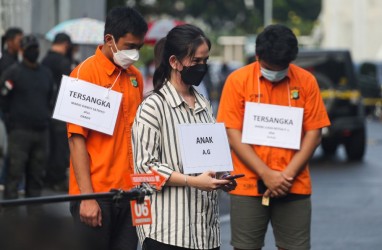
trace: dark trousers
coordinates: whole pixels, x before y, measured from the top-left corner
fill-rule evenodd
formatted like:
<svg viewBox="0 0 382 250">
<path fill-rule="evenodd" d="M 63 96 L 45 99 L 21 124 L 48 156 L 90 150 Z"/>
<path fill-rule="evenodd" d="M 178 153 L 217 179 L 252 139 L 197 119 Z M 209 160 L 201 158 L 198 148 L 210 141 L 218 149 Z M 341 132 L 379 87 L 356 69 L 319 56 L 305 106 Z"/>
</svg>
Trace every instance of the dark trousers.
<svg viewBox="0 0 382 250">
<path fill-rule="evenodd" d="M 15 129 L 10 131 L 8 138 L 8 144 L 9 164 L 6 170 L 5 182 L 4 199 L 14 199 L 18 198 L 18 186 L 25 174 L 25 197 L 37 197 L 41 195 L 43 184 L 43 179 L 45 172 L 48 153 L 49 137 L 48 129 L 35 131 L 36 130 L 20 129 Z"/>
<path fill-rule="evenodd" d="M 68 139 L 67 134 L 66 123 L 59 121 L 53 120 L 51 124 L 50 133 L 50 150 L 49 159 L 45 181 L 49 185 L 53 185 L 58 183 L 67 181 L 67 169 L 69 166 L 69 150 Z"/>
<path fill-rule="evenodd" d="M 80 244 L 87 250 L 137 250 L 138 240 L 136 229 L 132 224 L 132 218 L 129 200 L 122 200 L 117 203 L 112 201 L 112 199 L 99 199 L 97 200 L 102 212 L 102 227 L 92 227 L 85 224 L 80 221 L 79 211 L 80 205 L 80 201 L 73 201 L 70 205 L 70 210 L 77 228 L 79 235 L 80 233 L 81 240 Z"/>
<path fill-rule="evenodd" d="M 162 243 L 158 241 L 154 240 L 150 238 L 146 238 L 143 243 L 142 248 L 144 250 L 184 250 L 189 248 L 186 248 L 170 245 Z M 218 250 L 221 248 L 219 247 L 215 248 L 210 250 Z"/>
</svg>

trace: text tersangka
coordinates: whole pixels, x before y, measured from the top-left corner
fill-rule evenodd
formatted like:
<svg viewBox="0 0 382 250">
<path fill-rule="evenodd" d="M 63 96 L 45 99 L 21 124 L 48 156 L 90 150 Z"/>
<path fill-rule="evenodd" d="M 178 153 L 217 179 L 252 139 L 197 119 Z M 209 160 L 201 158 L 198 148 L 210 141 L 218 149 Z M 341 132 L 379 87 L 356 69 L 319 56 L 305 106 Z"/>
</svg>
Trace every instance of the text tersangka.
<svg viewBox="0 0 382 250">
<path fill-rule="evenodd" d="M 110 108 L 110 102 L 100 99 L 93 97 L 80 93 L 72 91 L 70 91 L 70 97 L 71 97 L 85 101 L 92 103 L 94 103 L 101 106 L 105 107 Z"/>
<path fill-rule="evenodd" d="M 276 123 L 280 124 L 293 125 L 293 121 L 292 119 L 282 118 L 272 117 L 266 116 L 262 116 L 254 115 L 254 120 L 259 122 Z"/>
</svg>

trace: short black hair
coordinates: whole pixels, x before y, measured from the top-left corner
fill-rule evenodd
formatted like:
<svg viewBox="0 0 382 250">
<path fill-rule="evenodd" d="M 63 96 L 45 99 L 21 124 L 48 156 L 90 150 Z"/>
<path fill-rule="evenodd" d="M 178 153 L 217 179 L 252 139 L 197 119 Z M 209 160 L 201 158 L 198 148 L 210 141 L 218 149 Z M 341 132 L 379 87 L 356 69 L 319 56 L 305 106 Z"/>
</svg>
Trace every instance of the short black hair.
<svg viewBox="0 0 382 250">
<path fill-rule="evenodd" d="M 23 33 L 23 32 L 20 28 L 14 27 L 12 27 L 7 29 L 4 35 L 4 41 L 10 40 L 14 39 L 17 35 L 22 35 Z"/>
<path fill-rule="evenodd" d="M 298 43 L 297 39 L 292 30 L 285 26 L 278 24 L 268 26 L 256 37 L 256 54 L 260 60 L 262 60 L 270 64 L 282 67 L 287 67 L 294 60 L 295 60 L 298 53 Z"/>
<path fill-rule="evenodd" d="M 128 7 L 115 7 L 109 11 L 107 16 L 105 24 L 104 36 L 107 34 L 113 35 L 115 42 L 118 42 L 119 38 L 126 35 L 127 33 L 131 33 L 135 36 L 143 36 L 147 33 L 148 28 L 147 24 L 142 15 L 136 10 L 132 8 Z"/>
<path fill-rule="evenodd" d="M 53 43 L 54 44 L 61 44 L 66 42 L 70 44 L 72 43 L 71 40 L 70 36 L 68 34 L 61 32 L 63 33 L 57 33 L 54 38 Z"/>
<path fill-rule="evenodd" d="M 33 35 L 27 35 L 23 37 L 21 41 L 21 48 L 25 50 L 26 49 L 30 47 L 39 47 L 39 45 L 37 37 Z"/>
</svg>

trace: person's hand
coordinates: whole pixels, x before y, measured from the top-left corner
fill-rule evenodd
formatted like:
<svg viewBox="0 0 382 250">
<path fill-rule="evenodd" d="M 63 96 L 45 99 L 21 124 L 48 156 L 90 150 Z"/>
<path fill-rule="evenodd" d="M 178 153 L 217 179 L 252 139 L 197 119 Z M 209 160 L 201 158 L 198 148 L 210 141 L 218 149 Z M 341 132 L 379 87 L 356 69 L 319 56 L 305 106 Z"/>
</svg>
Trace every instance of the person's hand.
<svg viewBox="0 0 382 250">
<path fill-rule="evenodd" d="M 293 182 L 293 178 L 285 175 L 284 173 L 277 171 L 273 170 L 269 170 L 263 177 L 264 184 L 266 185 L 268 189 L 267 190 L 264 194 L 265 197 L 280 197 L 284 196 L 288 194 Z"/>
<path fill-rule="evenodd" d="M 80 206 L 80 220 L 87 225 L 92 226 L 90 227 L 102 226 L 102 217 L 101 210 L 97 201 L 95 200 L 82 200 Z"/>
<path fill-rule="evenodd" d="M 231 181 L 227 184 L 221 185 L 220 188 L 221 189 L 226 192 L 229 192 L 235 189 L 236 189 L 237 185 L 237 184 L 236 180 L 229 180 Z"/>
<path fill-rule="evenodd" d="M 235 179 L 229 180 L 230 182 L 227 184 L 221 185 L 220 188 L 221 189 L 226 192 L 229 192 L 233 190 L 237 187 L 237 183 Z M 227 177 L 231 175 L 228 174 L 226 174 L 222 176 L 221 177 L 222 180 L 226 180 Z"/>
<path fill-rule="evenodd" d="M 220 180 L 215 178 L 216 174 L 216 173 L 211 171 L 207 171 L 197 176 L 189 176 L 188 183 L 189 181 L 189 185 L 202 190 L 205 191 L 210 191 L 215 190 L 221 187 L 222 186 L 229 184 L 231 182 L 228 180 Z"/>
</svg>

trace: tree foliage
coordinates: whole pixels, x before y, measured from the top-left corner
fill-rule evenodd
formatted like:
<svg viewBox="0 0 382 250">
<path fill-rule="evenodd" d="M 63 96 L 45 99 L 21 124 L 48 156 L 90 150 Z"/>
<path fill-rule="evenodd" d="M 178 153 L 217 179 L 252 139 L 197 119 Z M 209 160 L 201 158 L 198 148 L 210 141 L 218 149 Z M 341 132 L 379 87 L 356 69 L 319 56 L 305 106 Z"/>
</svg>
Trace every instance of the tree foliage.
<svg viewBox="0 0 382 250">
<path fill-rule="evenodd" d="M 209 26 L 211 31 L 217 35 L 243 35 L 256 33 L 263 28 L 264 2 L 269 0 L 252 0 L 252 8 L 245 4 L 246 0 L 148 0 L 107 0 L 107 7 L 109 9 L 118 5 L 128 5 L 137 8 L 148 20 L 165 14 L 174 18 L 184 20 L 189 17 L 201 20 Z M 321 9 L 321 0 L 273 0 L 273 22 L 287 25 L 300 35 L 306 35 L 310 33 L 314 23 L 318 16 Z"/>
<path fill-rule="evenodd" d="M 219 36 L 226 35 L 232 36 L 241 35 L 245 36 L 259 33 L 264 27 L 264 1 L 270 0 L 107 0 L 107 9 L 117 6 L 128 6 L 133 7 L 140 11 L 147 21 L 158 19 L 164 15 L 176 19 L 182 20 L 196 25 L 203 29 L 214 44 L 211 54 L 219 54 L 219 46 L 216 41 Z M 321 10 L 321 0 L 273 0 L 273 23 L 278 23 L 286 25 L 292 29 L 296 35 L 309 35 Z M 143 62 L 152 59 L 152 48 L 145 45 L 141 51 Z M 253 4 L 248 5 L 248 1 L 252 1 Z"/>
</svg>

